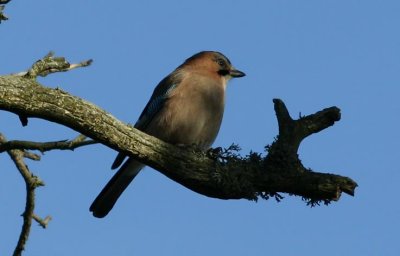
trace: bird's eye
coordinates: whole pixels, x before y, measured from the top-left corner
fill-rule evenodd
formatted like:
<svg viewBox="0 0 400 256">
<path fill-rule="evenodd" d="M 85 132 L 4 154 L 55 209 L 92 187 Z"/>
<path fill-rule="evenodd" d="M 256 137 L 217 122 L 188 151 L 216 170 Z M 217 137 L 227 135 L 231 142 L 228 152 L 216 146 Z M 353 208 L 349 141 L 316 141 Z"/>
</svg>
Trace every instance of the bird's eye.
<svg viewBox="0 0 400 256">
<path fill-rule="evenodd" d="M 222 59 L 218 59 L 215 61 L 219 64 L 218 65 L 222 67 L 225 66 L 225 61 Z"/>
</svg>

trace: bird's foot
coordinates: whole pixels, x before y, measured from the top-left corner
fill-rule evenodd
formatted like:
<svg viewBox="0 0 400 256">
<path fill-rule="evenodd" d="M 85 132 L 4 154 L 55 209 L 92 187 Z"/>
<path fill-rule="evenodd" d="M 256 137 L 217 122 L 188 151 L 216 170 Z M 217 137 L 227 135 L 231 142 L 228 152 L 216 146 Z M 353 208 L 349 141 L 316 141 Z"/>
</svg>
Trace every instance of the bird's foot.
<svg viewBox="0 0 400 256">
<path fill-rule="evenodd" d="M 223 151 L 222 147 L 219 147 L 215 148 L 210 148 L 206 153 L 208 157 L 214 159 L 218 159 Z"/>
</svg>

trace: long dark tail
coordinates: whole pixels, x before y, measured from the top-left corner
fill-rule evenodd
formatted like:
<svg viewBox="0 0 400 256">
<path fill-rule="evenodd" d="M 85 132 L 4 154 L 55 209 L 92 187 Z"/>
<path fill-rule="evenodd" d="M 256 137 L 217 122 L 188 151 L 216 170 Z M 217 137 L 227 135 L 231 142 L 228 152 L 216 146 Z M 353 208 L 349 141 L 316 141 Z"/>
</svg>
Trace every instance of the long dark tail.
<svg viewBox="0 0 400 256">
<path fill-rule="evenodd" d="M 115 204 L 120 196 L 144 166 L 143 164 L 131 158 L 129 158 L 122 166 L 107 184 L 96 198 L 90 207 L 90 210 L 96 218 L 103 218 L 108 214 Z"/>
</svg>

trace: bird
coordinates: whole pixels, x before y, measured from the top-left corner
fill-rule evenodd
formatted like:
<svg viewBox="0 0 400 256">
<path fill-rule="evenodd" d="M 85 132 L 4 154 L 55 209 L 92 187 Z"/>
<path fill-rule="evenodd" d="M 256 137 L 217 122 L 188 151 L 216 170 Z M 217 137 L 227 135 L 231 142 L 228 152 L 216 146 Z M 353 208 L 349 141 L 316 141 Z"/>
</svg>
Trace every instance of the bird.
<svg viewBox="0 0 400 256">
<path fill-rule="evenodd" d="M 201 51 L 188 58 L 156 86 L 150 99 L 135 124 L 135 128 L 169 143 L 177 145 L 194 145 L 203 150 L 209 149 L 216 138 L 220 128 L 224 112 L 226 88 L 228 81 L 233 78 L 245 77 L 245 73 L 235 68 L 227 57 L 218 51 Z M 90 206 L 90 210 L 95 217 L 102 218 L 106 216 L 114 206 L 120 196 L 145 165 L 122 152 L 117 155 L 111 167 L 113 169 L 120 168 L 106 185 Z"/>
</svg>

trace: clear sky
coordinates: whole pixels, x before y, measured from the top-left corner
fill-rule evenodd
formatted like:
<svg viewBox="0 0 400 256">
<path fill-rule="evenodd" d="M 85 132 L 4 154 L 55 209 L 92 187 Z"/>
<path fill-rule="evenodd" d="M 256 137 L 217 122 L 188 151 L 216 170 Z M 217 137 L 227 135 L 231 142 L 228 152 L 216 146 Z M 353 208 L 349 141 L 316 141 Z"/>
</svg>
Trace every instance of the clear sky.
<svg viewBox="0 0 400 256">
<path fill-rule="evenodd" d="M 287 196 L 280 204 L 270 200 L 256 203 L 244 200 L 222 201 L 201 196 L 175 183 L 156 171 L 146 168 L 123 195 L 111 213 L 104 219 L 93 218 L 88 209 L 92 201 L 113 174 L 109 168 L 117 152 L 101 145 L 90 146 L 71 152 L 50 152 L 45 154 L 40 162 L 27 162 L 32 171 L 45 181 L 46 186 L 37 190 L 37 214 L 41 216 L 52 215 L 53 219 L 46 231 L 34 224 L 25 255 L 34 256 L 45 255 L 232 255 L 325 255 L 400 256 L 400 207 L 398 201 L 400 178 L 399 162 L 400 90 L 400 2 L 396 0 L 278 1 L 173 1 L 64 1 L 44 0 L 30 1 L 14 0 L 5 8 L 10 20 L 0 24 L 0 74 L 6 74 L 26 70 L 31 64 L 51 50 L 73 62 L 94 58 L 94 63 L 90 67 L 39 79 L 45 86 L 58 87 L 94 103 L 126 122 L 135 122 L 150 96 L 155 85 L 186 58 L 201 50 L 215 50 L 223 52 L 239 70 L 246 72 L 246 77 L 232 81 L 228 89 L 226 111 L 219 135 L 214 145 L 226 147 L 235 142 L 241 146 L 245 155 L 251 150 L 260 151 L 278 134 L 272 98 L 280 98 L 285 101 L 293 117 L 313 113 L 327 107 L 336 106 L 342 109 L 342 120 L 332 127 L 308 138 L 302 143 L 299 153 L 304 165 L 317 171 L 335 173 L 353 178 L 359 185 L 354 198 L 343 194 L 340 202 L 310 209 L 300 198 Z M 26 188 L 7 154 L 0 154 L 1 185 L 0 190 L 0 255 L 11 255 L 20 231 Z M 0 130 L 7 138 L 44 141 L 74 138 L 78 133 L 67 128 L 40 120 L 30 119 L 28 127 L 22 127 L 16 115 L 0 111 Z"/>
</svg>

